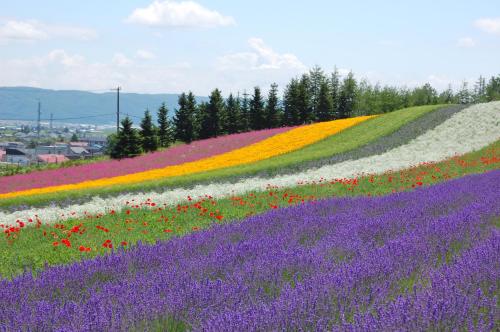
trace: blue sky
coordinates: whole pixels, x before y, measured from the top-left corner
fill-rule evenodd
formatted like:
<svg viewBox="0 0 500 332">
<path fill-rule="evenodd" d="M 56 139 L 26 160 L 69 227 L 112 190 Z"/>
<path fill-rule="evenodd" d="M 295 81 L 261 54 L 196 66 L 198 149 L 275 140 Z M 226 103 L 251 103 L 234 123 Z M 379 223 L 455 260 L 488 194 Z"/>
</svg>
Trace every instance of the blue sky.
<svg viewBox="0 0 500 332">
<path fill-rule="evenodd" d="M 34 86 L 58 89 L 81 89 L 101 92 L 120 84 L 126 92 L 173 93 L 190 90 L 199 95 L 206 95 L 215 87 L 221 88 L 224 93 L 240 91 L 259 85 L 266 89 L 273 81 L 284 86 L 288 80 L 317 64 L 329 72 L 336 66 L 343 72 L 353 70 L 358 78 L 365 78 L 374 83 L 413 86 L 429 82 L 439 89 L 444 89 L 451 82 L 456 89 L 463 80 L 473 81 L 481 74 L 485 76 L 500 74 L 500 5 L 497 0 L 483 1 L 300 1 L 235 1 L 209 0 L 190 1 L 118 0 L 96 1 L 17 0 L 0 3 L 0 86 Z"/>
</svg>

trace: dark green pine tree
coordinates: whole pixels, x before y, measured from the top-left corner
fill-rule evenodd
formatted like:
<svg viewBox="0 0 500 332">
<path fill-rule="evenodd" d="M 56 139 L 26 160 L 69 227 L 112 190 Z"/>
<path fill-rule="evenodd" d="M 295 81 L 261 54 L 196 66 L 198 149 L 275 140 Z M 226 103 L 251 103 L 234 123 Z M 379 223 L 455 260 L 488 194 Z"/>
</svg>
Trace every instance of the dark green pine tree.
<svg viewBox="0 0 500 332">
<path fill-rule="evenodd" d="M 221 96 L 221 92 L 219 89 L 220 100 L 220 104 L 216 107 L 219 107 L 218 114 L 218 125 L 219 127 L 218 136 L 222 135 L 226 135 L 230 133 L 229 115 L 227 110 L 226 103 L 225 99 Z"/>
<path fill-rule="evenodd" d="M 344 80 L 341 89 L 339 99 L 339 118 L 347 118 L 351 117 L 353 112 L 356 100 L 356 93 L 357 85 L 356 81 L 352 72 L 350 72 Z"/>
<path fill-rule="evenodd" d="M 248 95 L 244 90 L 243 97 L 243 98 L 241 102 L 241 119 L 239 125 L 240 123 L 240 132 L 246 132 L 250 130 L 250 102 L 248 96 Z M 239 96 L 238 99 L 239 101 Z"/>
<path fill-rule="evenodd" d="M 319 94 L 315 111 L 316 111 L 316 117 L 317 121 L 327 121 L 333 119 L 333 105 L 330 90 L 327 82 L 323 81 L 320 85 Z"/>
<path fill-rule="evenodd" d="M 144 152 L 152 152 L 158 150 L 158 143 L 157 130 L 154 126 L 152 120 L 151 114 L 150 114 L 149 110 L 146 110 L 143 118 L 140 125 L 141 128 L 140 133 L 142 144 L 142 148 Z"/>
<path fill-rule="evenodd" d="M 279 126 L 281 121 L 280 116 L 280 111 L 278 103 L 279 102 L 278 97 L 278 85 L 275 83 L 273 83 L 269 92 L 267 102 L 265 109 L 265 128 L 275 128 Z"/>
<path fill-rule="evenodd" d="M 319 98 L 321 86 L 322 83 L 326 81 L 325 75 L 323 71 L 320 67 L 316 65 L 310 70 L 308 75 L 309 79 L 309 92 L 311 100 L 312 111 L 315 115 L 317 112 L 316 110 L 319 102 Z"/>
<path fill-rule="evenodd" d="M 241 126 L 241 122 L 240 103 L 239 98 L 235 98 L 231 92 L 226 101 L 225 106 L 226 120 L 226 124 L 225 128 L 228 134 L 232 134 L 236 133 L 240 130 Z"/>
<path fill-rule="evenodd" d="M 283 126 L 292 126 L 300 124 L 299 107 L 299 81 L 294 78 L 290 82 L 287 86 L 284 93 L 284 110 L 282 122 Z"/>
<path fill-rule="evenodd" d="M 250 130 L 259 130 L 265 128 L 264 109 L 264 101 L 262 97 L 260 88 L 256 86 L 254 89 L 254 93 L 251 101 L 250 102 Z"/>
<path fill-rule="evenodd" d="M 340 88 L 340 77 L 337 68 L 335 67 L 334 71 L 331 76 L 330 82 L 330 86 L 332 103 L 332 111 L 333 117 L 334 119 L 339 117 L 339 110 Z"/>
<path fill-rule="evenodd" d="M 160 147 L 168 147 L 173 141 L 173 135 L 171 123 L 168 117 L 168 109 L 163 102 L 158 111 L 157 115 L 158 119 L 158 139 Z"/>
<path fill-rule="evenodd" d="M 194 116 L 196 104 L 194 97 L 190 91 L 189 94 L 182 93 L 179 97 L 179 102 L 178 100 L 179 107 L 176 111 L 174 119 L 175 131 L 175 138 L 187 143 L 193 142 L 194 137 Z"/>
<path fill-rule="evenodd" d="M 121 127 L 114 143 L 110 154 L 111 158 L 118 159 L 137 156 L 141 153 L 141 139 L 136 129 L 132 128 L 133 124 L 129 117 L 127 117 L 121 121 Z"/>
<path fill-rule="evenodd" d="M 205 113 L 202 118 L 201 128 L 200 129 L 199 138 L 202 139 L 213 137 L 216 137 L 221 134 L 221 119 L 220 117 L 224 111 L 224 101 L 221 94 L 220 90 L 216 89 L 211 93 L 209 100 L 208 107 Z"/>
<path fill-rule="evenodd" d="M 298 87 L 298 107 L 300 122 L 300 124 L 305 124 L 310 123 L 314 121 L 314 115 L 312 111 L 312 103 L 310 91 L 310 81 L 308 76 L 305 73 L 301 78 Z"/>
<path fill-rule="evenodd" d="M 193 121 L 194 139 L 200 139 L 201 133 L 202 124 L 204 120 L 204 117 L 207 115 L 208 111 L 208 102 L 202 101 L 197 105 L 195 113 L 193 117 Z"/>
<path fill-rule="evenodd" d="M 486 90 L 486 100 L 489 101 L 500 100 L 500 75 L 496 76 L 498 77 L 492 76 L 488 82 L 488 83 L 485 88 Z"/>
</svg>

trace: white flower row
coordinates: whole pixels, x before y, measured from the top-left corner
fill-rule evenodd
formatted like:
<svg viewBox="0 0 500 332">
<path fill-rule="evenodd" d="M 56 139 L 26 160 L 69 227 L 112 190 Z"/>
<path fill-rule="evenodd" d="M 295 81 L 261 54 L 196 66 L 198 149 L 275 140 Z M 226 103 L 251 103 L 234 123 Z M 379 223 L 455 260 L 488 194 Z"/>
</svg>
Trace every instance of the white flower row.
<svg viewBox="0 0 500 332">
<path fill-rule="evenodd" d="M 124 208 L 127 201 L 143 202 L 150 199 L 158 204 L 165 204 L 174 205 L 187 200 L 188 195 L 194 198 L 206 195 L 210 195 L 217 199 L 231 195 L 239 195 L 251 191 L 265 190 L 268 185 L 283 187 L 294 187 L 301 181 L 309 182 L 321 179 L 349 178 L 368 173 L 381 173 L 391 170 L 398 170 L 410 167 L 423 162 L 437 162 L 453 156 L 477 150 L 500 139 L 500 102 L 474 105 L 456 114 L 438 126 L 413 140 L 407 144 L 391 150 L 385 153 L 355 160 L 349 160 L 344 162 L 292 174 L 279 176 L 272 178 L 247 178 L 235 183 L 224 182 L 205 185 L 198 185 L 190 189 L 179 188 L 161 193 L 133 193 L 107 198 L 95 197 L 87 203 L 62 208 L 56 207 L 35 208 L 11 213 L 0 212 L 0 224 L 9 225 L 15 225 L 17 219 L 25 221 L 38 215 L 44 224 L 82 216 L 86 213 L 93 214 L 102 213 L 112 210 L 119 211 Z"/>
</svg>

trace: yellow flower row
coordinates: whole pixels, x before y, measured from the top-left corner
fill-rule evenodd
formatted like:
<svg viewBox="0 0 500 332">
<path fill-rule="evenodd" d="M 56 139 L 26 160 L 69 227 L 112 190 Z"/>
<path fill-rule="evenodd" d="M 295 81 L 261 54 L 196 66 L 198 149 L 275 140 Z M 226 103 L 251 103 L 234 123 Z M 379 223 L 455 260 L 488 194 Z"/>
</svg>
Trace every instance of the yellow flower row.
<svg viewBox="0 0 500 332">
<path fill-rule="evenodd" d="M 0 199 L 43 194 L 74 190 L 78 190 L 144 182 L 169 177 L 185 175 L 255 162 L 291 152 L 316 142 L 369 119 L 374 116 L 364 116 L 318 123 L 296 128 L 244 147 L 218 155 L 195 161 L 137 173 L 76 183 L 39 188 L 0 194 Z"/>
</svg>

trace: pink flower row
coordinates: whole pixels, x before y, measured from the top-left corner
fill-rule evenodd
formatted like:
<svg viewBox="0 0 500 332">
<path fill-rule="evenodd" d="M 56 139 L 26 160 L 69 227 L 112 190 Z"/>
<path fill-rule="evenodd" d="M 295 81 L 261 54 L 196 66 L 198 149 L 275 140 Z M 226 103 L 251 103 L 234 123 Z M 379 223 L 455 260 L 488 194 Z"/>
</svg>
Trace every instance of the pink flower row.
<svg viewBox="0 0 500 332">
<path fill-rule="evenodd" d="M 4 177 L 0 177 L 0 193 L 5 193 L 22 190 L 74 183 L 103 178 L 118 176 L 150 170 L 197 160 L 226 152 L 252 144 L 277 134 L 290 130 L 293 127 L 286 127 L 224 136 L 192 142 L 191 144 L 185 144 L 172 147 L 160 152 L 156 152 L 129 159 L 104 161 L 83 165 L 52 170 L 37 171 L 30 173 Z"/>
</svg>

